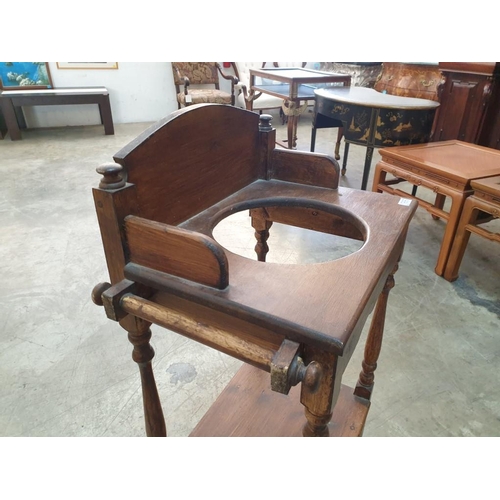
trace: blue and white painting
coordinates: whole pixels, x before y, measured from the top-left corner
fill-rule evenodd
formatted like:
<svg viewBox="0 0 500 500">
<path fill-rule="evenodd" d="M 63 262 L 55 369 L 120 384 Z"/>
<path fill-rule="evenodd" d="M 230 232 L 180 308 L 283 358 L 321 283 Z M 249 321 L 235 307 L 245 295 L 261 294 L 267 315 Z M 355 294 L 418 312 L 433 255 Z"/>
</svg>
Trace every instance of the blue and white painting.
<svg viewBox="0 0 500 500">
<path fill-rule="evenodd" d="M 47 67 L 47 63 L 43 62 L 0 62 L 0 88 L 9 89 L 7 88 L 28 87 L 39 87 L 50 88 L 52 87 Z"/>
</svg>

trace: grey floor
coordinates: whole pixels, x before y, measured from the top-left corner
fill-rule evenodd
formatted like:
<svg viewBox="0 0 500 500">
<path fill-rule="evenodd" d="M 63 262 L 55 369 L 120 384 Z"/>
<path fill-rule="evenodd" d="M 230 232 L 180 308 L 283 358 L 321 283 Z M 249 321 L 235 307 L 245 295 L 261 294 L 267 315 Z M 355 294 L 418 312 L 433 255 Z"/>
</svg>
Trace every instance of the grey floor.
<svg viewBox="0 0 500 500">
<path fill-rule="evenodd" d="M 90 301 L 90 293 L 95 284 L 108 280 L 91 191 L 100 181 L 95 169 L 151 124 L 117 124 L 115 136 L 104 136 L 101 126 L 37 129 L 24 132 L 22 141 L 12 142 L 9 137 L 0 142 L 0 219 L 1 233 L 0 256 L 0 436 L 144 436 L 140 382 L 126 334 Z M 365 429 L 365 436 L 500 436 L 500 245 L 472 236 L 457 282 L 449 283 L 433 272 L 445 223 L 433 220 L 425 210 L 419 209 L 410 226 L 405 251 L 389 303 L 383 348 L 378 365 L 373 401 Z M 153 327 L 154 367 L 170 436 L 187 436 L 241 364 L 239 362 L 169 331 Z M 271 233 L 269 259 L 278 263 L 331 258 L 329 237 L 276 225 Z M 232 250 L 251 254 L 254 242 L 248 219 L 239 217 L 225 223 L 217 230 L 216 239 Z M 359 189 L 365 149 L 351 146 L 347 175 L 340 180 L 343 186 Z M 336 130 L 319 130 L 316 151 L 331 154 Z M 300 119 L 298 149 L 309 149 L 311 114 L 306 114 Z M 355 384 L 363 354 L 359 348 L 345 373 L 344 382 Z M 279 140 L 285 138 L 285 130 L 276 117 Z M 349 245 L 337 244 L 340 252 L 353 251 Z M 379 157 L 375 152 L 373 166 Z"/>
</svg>

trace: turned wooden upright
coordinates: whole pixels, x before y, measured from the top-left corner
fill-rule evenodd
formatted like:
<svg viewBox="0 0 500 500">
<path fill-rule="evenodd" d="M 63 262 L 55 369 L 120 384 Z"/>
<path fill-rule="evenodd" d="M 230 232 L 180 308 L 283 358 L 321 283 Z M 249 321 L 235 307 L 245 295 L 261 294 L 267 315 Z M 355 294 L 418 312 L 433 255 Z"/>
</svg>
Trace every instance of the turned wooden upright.
<svg viewBox="0 0 500 500">
<path fill-rule="evenodd" d="M 101 182 L 93 192 L 111 282 L 98 284 L 91 293 L 95 303 L 104 306 L 107 315 L 127 330 L 141 375 L 147 436 L 165 436 L 166 427 L 152 369 L 151 324 L 157 324 L 246 362 L 190 435 L 195 436 L 314 436 L 361 435 L 369 407 L 381 345 L 388 294 L 394 284 L 393 277 L 403 250 L 407 229 L 418 203 L 400 204 L 398 198 L 338 187 L 339 167 L 335 160 L 325 155 L 276 148 L 270 117 L 230 106 L 207 104 L 181 109 L 154 125 L 114 156 L 115 162 L 100 166 Z M 268 236 L 274 221 L 361 240 L 363 247 L 345 258 L 310 265 L 265 263 Z M 212 231 L 222 219 L 242 209 L 250 213 L 257 240 L 255 261 L 227 251 L 213 238 Z M 375 307 L 359 379 L 354 391 L 341 384 L 342 375 L 359 340 L 365 321 Z"/>
</svg>

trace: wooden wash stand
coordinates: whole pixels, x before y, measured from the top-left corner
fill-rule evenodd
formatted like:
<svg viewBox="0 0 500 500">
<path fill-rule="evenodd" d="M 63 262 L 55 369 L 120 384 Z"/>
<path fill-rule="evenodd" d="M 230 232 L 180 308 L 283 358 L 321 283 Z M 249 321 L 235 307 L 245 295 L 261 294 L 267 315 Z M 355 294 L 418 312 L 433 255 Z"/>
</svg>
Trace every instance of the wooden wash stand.
<svg viewBox="0 0 500 500">
<path fill-rule="evenodd" d="M 114 156 L 115 162 L 100 166 L 101 182 L 93 192 L 111 283 L 102 283 L 93 288 L 92 299 L 127 331 L 141 375 L 147 436 L 166 436 L 166 428 L 152 369 L 151 324 L 160 325 L 246 362 L 192 432 L 191 436 L 361 436 L 369 406 L 382 339 L 387 299 L 403 249 L 408 226 L 417 206 L 417 202 L 399 203 L 398 198 L 338 187 L 339 167 L 334 159 L 325 155 L 277 148 L 270 116 L 219 104 L 201 104 L 180 110 L 159 121 Z M 265 262 L 268 235 L 273 221 L 361 240 L 363 247 L 344 258 L 315 264 L 275 264 Z M 229 252 L 213 239 L 212 230 L 224 218 L 241 210 L 250 211 L 257 241 L 255 261 Z M 375 308 L 359 379 L 354 391 L 341 384 L 342 376 L 361 335 L 367 317 Z"/>
</svg>

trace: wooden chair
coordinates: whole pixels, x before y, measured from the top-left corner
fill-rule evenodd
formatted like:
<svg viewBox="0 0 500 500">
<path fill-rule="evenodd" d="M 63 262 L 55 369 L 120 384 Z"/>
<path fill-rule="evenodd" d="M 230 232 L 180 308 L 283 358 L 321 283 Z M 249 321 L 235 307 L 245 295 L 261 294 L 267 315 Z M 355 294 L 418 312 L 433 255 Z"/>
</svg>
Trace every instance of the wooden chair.
<svg viewBox="0 0 500 500">
<path fill-rule="evenodd" d="M 147 436 L 165 436 L 167 431 L 152 369 L 151 324 L 162 326 L 246 362 L 191 434 L 195 436 L 316 436 L 361 435 L 373 392 L 374 374 L 381 345 L 387 299 L 403 249 L 408 225 L 418 205 L 403 206 L 393 197 L 338 187 L 339 167 L 336 161 L 324 155 L 277 148 L 270 117 L 226 105 L 209 104 L 186 107 L 159 121 L 113 157 L 115 161 L 97 168 L 103 179 L 93 193 L 111 283 L 97 284 L 92 293 L 93 300 L 127 331 L 141 375 Z M 361 249 L 341 259 L 310 265 L 265 263 L 269 231 L 274 221 L 361 240 Z M 257 261 L 227 251 L 213 237 L 213 228 L 226 216 L 249 209 L 257 241 Z M 342 375 L 359 340 L 366 318 L 375 309 L 359 380 L 354 390 L 341 385 Z"/>
<path fill-rule="evenodd" d="M 224 74 L 222 67 L 216 62 L 172 62 L 173 73 L 177 96 L 178 108 L 194 104 L 204 103 L 235 104 L 235 86 L 238 82 L 237 76 Z M 219 74 L 225 79 L 231 81 L 231 94 L 220 90 Z"/>
<path fill-rule="evenodd" d="M 500 218 L 500 176 L 495 176 L 471 181 L 471 186 L 474 191 L 465 201 L 456 233 L 451 248 L 450 254 L 444 274 L 444 278 L 449 281 L 453 281 L 458 278 L 460 266 L 467 247 L 470 236 L 473 233 L 486 239 L 500 243 L 500 233 L 496 233 L 479 225 L 490 221 L 495 218 Z"/>
</svg>

